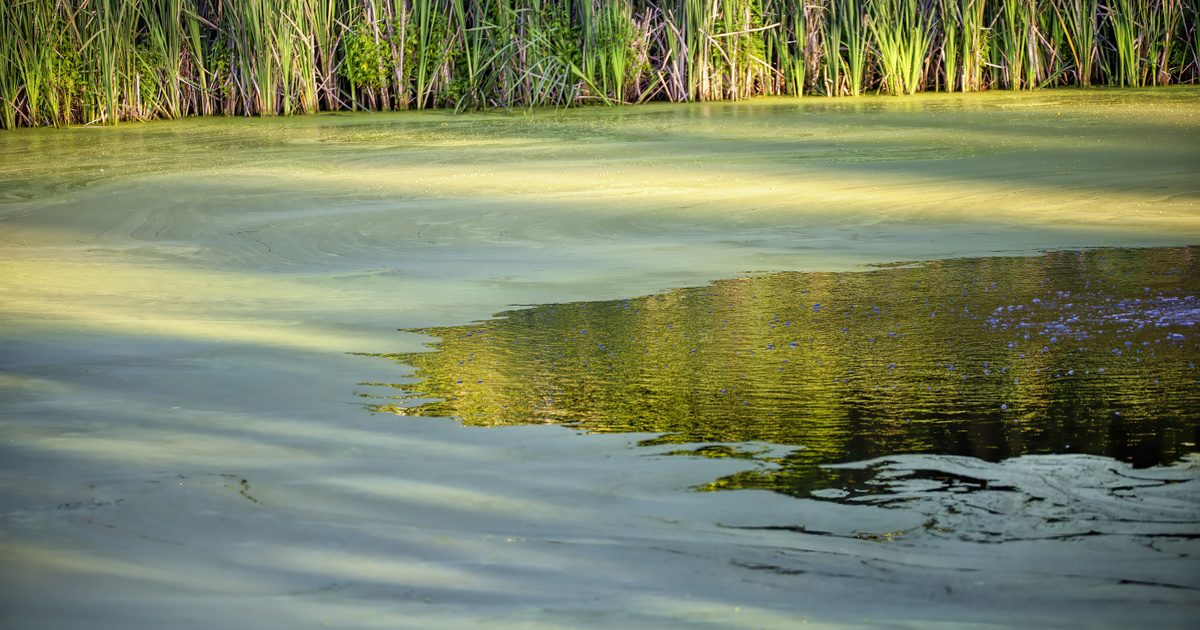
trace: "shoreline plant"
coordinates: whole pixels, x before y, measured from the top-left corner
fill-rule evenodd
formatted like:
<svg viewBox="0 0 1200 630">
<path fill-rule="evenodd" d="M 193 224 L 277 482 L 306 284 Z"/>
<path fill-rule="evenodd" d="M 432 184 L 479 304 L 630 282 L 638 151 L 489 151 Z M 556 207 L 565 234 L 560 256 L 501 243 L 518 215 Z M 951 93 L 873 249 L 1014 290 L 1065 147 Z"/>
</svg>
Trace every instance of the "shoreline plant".
<svg viewBox="0 0 1200 630">
<path fill-rule="evenodd" d="M 444 108 L 469 109 L 675 101 L 735 100 L 765 95 L 853 96 L 866 93 L 912 94 L 922 91 L 970 91 L 1099 85 L 1137 87 L 1200 82 L 1200 0 L 6 0 L 0 3 L 0 127 L 55 126 L 219 114 L 258 116 L 302 114 L 322 111 Z"/>
</svg>

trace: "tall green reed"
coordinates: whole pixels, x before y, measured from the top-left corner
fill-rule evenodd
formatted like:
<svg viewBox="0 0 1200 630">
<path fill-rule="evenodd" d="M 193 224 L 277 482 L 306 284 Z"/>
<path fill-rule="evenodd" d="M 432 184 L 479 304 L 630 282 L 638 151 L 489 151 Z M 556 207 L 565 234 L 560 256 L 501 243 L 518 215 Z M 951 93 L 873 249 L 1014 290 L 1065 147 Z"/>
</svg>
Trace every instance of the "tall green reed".
<svg viewBox="0 0 1200 630">
<path fill-rule="evenodd" d="M 23 87 L 19 77 L 17 54 L 17 43 L 20 31 L 17 25 L 17 3 L 0 3 L 0 127 L 7 129 L 16 128 L 18 119 L 18 97 Z"/>
<path fill-rule="evenodd" d="M 183 115 L 182 68 L 184 53 L 183 12 L 183 0 L 150 0 L 137 5 L 142 13 L 140 17 L 146 26 L 145 56 L 151 72 L 157 71 L 161 93 L 161 117 L 177 118 Z"/>
<path fill-rule="evenodd" d="M 0 127 L 101 123 L 202 114 L 274 115 L 345 109 L 525 107 L 593 103 L 735 99 L 774 94 L 856 95 L 876 89 L 904 95 L 923 90 L 1031 89 L 1049 85 L 1155 85 L 1200 81 L 1200 0 L 8 0 L 0 3 Z"/>
<path fill-rule="evenodd" d="M 805 2 L 801 1 L 775 3 L 772 13 L 779 21 L 779 26 L 769 31 L 773 54 L 767 56 L 777 60 L 776 65 L 782 85 L 776 92 L 782 92 L 792 96 L 802 96 L 806 90 L 809 76 L 810 56 L 813 46 L 809 36 L 815 34 L 810 31 L 810 13 Z"/>
<path fill-rule="evenodd" d="M 843 40 L 846 50 L 844 70 L 847 78 L 849 94 L 857 96 L 866 89 L 866 77 L 868 58 L 870 48 L 869 13 L 864 10 L 861 0 L 841 0 L 842 4 L 839 23 L 843 31 Z"/>
<path fill-rule="evenodd" d="M 1181 0 L 1107 0 L 1106 11 L 1111 28 L 1114 47 L 1116 51 L 1115 68 L 1112 72 L 1118 85 L 1129 87 L 1166 84 L 1172 82 L 1173 73 L 1182 74 L 1183 68 L 1174 59 L 1175 42 L 1183 29 L 1183 5 Z M 1190 28 L 1195 29 L 1194 23 Z"/>
<path fill-rule="evenodd" d="M 1097 0 L 1053 0 L 1051 6 L 1062 27 L 1070 51 L 1073 70 L 1077 83 L 1082 86 L 1088 86 L 1092 84 L 1094 62 L 1098 56 L 1096 45 L 1098 4 Z"/>
<path fill-rule="evenodd" d="M 991 66 L 990 46 L 991 30 L 985 16 L 987 7 L 985 0 L 959 0 L 959 17 L 961 29 L 961 45 L 962 67 L 960 85 L 963 92 L 979 91 L 987 88 L 987 68 Z"/>
<path fill-rule="evenodd" d="M 957 0 L 940 0 L 937 7 L 940 47 L 940 54 L 942 70 L 943 86 L 946 91 L 954 92 L 959 70 L 959 58 L 962 47 L 961 10 Z"/>
<path fill-rule="evenodd" d="M 1016 89 L 1036 87 L 1041 72 L 1040 63 L 1040 56 L 1037 51 L 1038 37 L 1035 0 L 1001 0 L 998 19 L 1000 23 L 997 37 L 993 40 L 996 47 L 997 55 L 1002 60 L 1006 87 Z"/>
<path fill-rule="evenodd" d="M 868 12 L 864 11 L 862 0 L 830 0 L 826 7 L 826 15 L 824 27 L 824 37 L 826 56 L 826 94 L 832 96 L 847 94 L 854 96 L 862 94 L 866 87 L 868 55 L 870 51 L 871 33 L 868 24 L 870 20 Z"/>
<path fill-rule="evenodd" d="M 917 0 L 872 0 L 869 24 L 874 38 L 876 51 L 883 73 L 883 80 L 888 92 L 893 95 L 914 94 L 923 87 L 926 60 L 931 40 L 930 25 Z"/>
</svg>

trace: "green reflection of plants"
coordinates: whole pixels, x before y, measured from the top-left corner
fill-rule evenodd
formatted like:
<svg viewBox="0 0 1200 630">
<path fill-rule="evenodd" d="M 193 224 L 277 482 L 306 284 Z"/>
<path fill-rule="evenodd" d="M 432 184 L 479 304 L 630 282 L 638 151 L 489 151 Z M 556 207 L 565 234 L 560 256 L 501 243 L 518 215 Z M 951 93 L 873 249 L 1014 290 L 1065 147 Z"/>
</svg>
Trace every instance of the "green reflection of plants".
<svg viewBox="0 0 1200 630">
<path fill-rule="evenodd" d="M 730 280 L 633 299 L 548 305 L 503 313 L 499 318 L 464 326 L 419 330 L 439 338 L 434 352 L 382 355 L 415 366 L 419 384 L 396 385 L 413 397 L 375 406 L 377 410 L 417 416 L 453 416 L 475 426 L 554 423 L 596 432 L 649 432 L 661 435 L 645 444 L 690 444 L 684 454 L 759 458 L 779 466 L 715 480 L 711 489 L 754 487 L 801 493 L 818 486 L 853 484 L 854 478 L 818 465 L 908 452 L 962 454 L 995 460 L 1026 453 L 1075 452 L 1102 454 L 1143 465 L 1172 461 L 1195 447 L 1200 423 L 1196 336 L 1200 319 L 1200 249 L 1185 248 L 1054 253 L 1039 257 L 951 260 L 853 273 L 784 273 Z M 753 448 L 696 448 L 697 444 L 763 442 L 801 447 L 782 458 L 761 457 Z"/>
</svg>

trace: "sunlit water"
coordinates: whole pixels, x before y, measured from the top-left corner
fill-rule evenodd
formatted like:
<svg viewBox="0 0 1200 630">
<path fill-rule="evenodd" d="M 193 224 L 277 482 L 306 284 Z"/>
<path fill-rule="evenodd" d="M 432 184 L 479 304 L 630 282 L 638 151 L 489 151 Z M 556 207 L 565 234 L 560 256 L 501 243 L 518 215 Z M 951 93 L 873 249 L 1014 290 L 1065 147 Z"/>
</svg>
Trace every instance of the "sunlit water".
<svg viewBox="0 0 1200 630">
<path fill-rule="evenodd" d="M 992 459 L 1027 451 L 1078 450 L 1107 453 L 1142 464 L 1173 459 L 1192 441 L 1177 414 L 1156 415 L 1128 390 L 1103 410 L 1123 413 L 1112 434 L 1039 415 L 1096 375 L 1080 359 L 1063 378 L 1036 360 L 1101 356 L 1095 346 L 1071 356 L 1065 334 L 1052 343 L 958 328 L 985 320 L 997 293 L 930 295 L 935 319 L 905 300 L 946 287 L 919 287 L 904 274 L 950 273 L 962 262 L 843 275 L 767 275 L 625 302 L 594 302 L 692 286 L 749 272 L 861 270 L 865 264 L 1114 246 L 1186 246 L 1200 243 L 1200 88 L 925 94 L 910 98 L 800 99 L 454 114 L 436 111 L 262 119 L 216 118 L 88 128 L 21 130 L 0 135 L 0 362 L 12 391 L 61 402 L 45 382 L 68 382 L 81 357 L 121 350 L 96 376 L 156 364 L 146 353 L 185 354 L 198 343 L 244 350 L 263 375 L 270 374 L 267 352 L 294 351 L 305 358 L 417 349 L 420 341 L 394 329 L 466 323 L 515 304 L 590 301 L 511 314 L 495 337 L 529 326 L 535 343 L 490 345 L 489 374 L 437 374 L 432 365 L 457 350 L 451 334 L 437 353 L 406 356 L 429 377 L 425 394 L 448 402 L 411 412 L 457 414 L 470 423 L 555 422 L 599 430 L 648 430 L 684 444 L 754 441 L 796 448 L 782 474 L 751 475 L 722 483 L 803 489 L 818 463 L 899 451 L 965 452 Z M 284 398 L 265 376 L 242 378 L 231 389 L 219 362 L 199 377 L 160 372 L 167 382 L 93 414 L 123 417 L 134 403 L 194 388 L 242 413 Z M 365 361 L 362 373 L 329 371 L 327 378 L 347 398 L 384 363 Z M 59 347 L 69 348 L 69 364 L 26 375 Z M 1019 344 L 1027 358 L 1004 363 L 991 341 Z M 996 271 L 990 281 L 1016 292 L 1026 273 Z M 710 447 L 706 455 L 746 455 L 760 446 Z M 887 325 L 912 320 L 939 325 L 924 334 Z M 1105 357 L 1110 362 L 1141 358 L 1136 349 Z M 969 263 L 1000 270 L 1017 262 Z M 1138 346 L 1162 353 L 1180 344 Z M 1065 292 L 1070 275 L 1053 276 Z M 1108 270 L 1088 276 L 1103 285 Z"/>
<path fill-rule="evenodd" d="M 208 627 L 302 624 L 470 627 L 485 625 L 788 627 L 846 624 L 1184 627 L 1195 618 L 1195 466 L 1134 471 L 1106 457 L 1009 458 L 995 464 L 967 457 L 909 455 L 862 470 L 820 465 L 890 452 L 970 453 L 994 460 L 1021 452 L 1105 452 L 1136 463 L 1168 461 L 1195 448 L 1195 249 L 1200 244 L 1200 86 L 1152 90 L 1049 90 L 452 114 L 441 111 L 208 119 L 0 133 L 0 617 L 22 627 L 121 627 L 203 618 Z M 766 492 L 692 493 L 689 486 L 769 488 L 807 497 L 890 504 L 898 509 L 792 500 Z M 459 415 L 469 424 L 552 423 L 494 430 L 365 410 L 379 404 L 413 414 Z M 1171 247 L 1172 250 L 1054 254 L 1046 259 L 980 259 L 1097 247 Z M 358 354 L 416 352 L 428 338 L 396 329 L 426 328 L 445 340 L 431 352 L 399 356 L 403 364 Z M 872 268 L 870 264 L 976 257 L 912 268 Z M 459 328 L 513 306 L 558 303 Z M 828 536 L 759 531 L 762 527 L 827 532 Z"/>
<path fill-rule="evenodd" d="M 1038 257 L 958 259 L 854 273 L 782 273 L 729 280 L 632 299 L 543 305 L 501 313 L 498 318 L 469 325 L 418 330 L 439 338 L 433 352 L 387 355 L 415 367 L 419 383 L 396 385 L 407 390 L 374 407 L 404 415 L 455 416 L 472 425 L 556 423 L 597 432 L 653 432 L 663 436 L 648 443 L 688 443 L 684 453 L 755 458 L 755 446 L 730 443 L 763 442 L 796 447 L 777 470 L 757 471 L 715 481 L 712 487 L 764 487 L 799 494 L 831 484 L 852 484 L 854 479 L 815 466 L 902 453 L 965 454 L 993 461 L 1028 453 L 1089 453 L 1109 456 L 1143 466 L 1170 462 L 1195 449 L 1200 436 L 1200 248 L 1064 251 Z"/>
</svg>

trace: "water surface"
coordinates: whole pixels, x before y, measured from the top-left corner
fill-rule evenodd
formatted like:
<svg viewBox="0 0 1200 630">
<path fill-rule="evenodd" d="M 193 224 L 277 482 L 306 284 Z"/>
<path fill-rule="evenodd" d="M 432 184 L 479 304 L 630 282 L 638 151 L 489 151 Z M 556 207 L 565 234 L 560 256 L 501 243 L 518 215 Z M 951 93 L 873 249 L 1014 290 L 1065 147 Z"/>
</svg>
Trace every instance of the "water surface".
<svg viewBox="0 0 1200 630">
<path fill-rule="evenodd" d="M 1075 625 L 1185 627 L 1197 617 L 1194 482 L 1153 488 L 1127 477 L 1194 479 L 1195 470 L 1133 471 L 1109 459 L 1010 458 L 996 464 L 929 455 L 901 464 L 1020 489 L 956 495 L 936 491 L 890 509 L 796 500 L 771 492 L 690 493 L 686 489 L 750 467 L 764 473 L 731 477 L 721 483 L 794 492 L 847 485 L 814 464 L 906 448 L 979 453 L 989 458 L 1061 442 L 1108 452 L 1108 440 L 1155 460 L 1189 448 L 1185 354 L 1194 353 L 1192 329 L 1176 324 L 1103 339 L 1124 354 L 1042 331 L 1071 303 L 1097 306 L 1085 330 L 1108 336 L 1116 301 L 1181 297 L 1193 250 L 1153 254 L 1150 277 L 1131 254 L 1059 255 L 1054 264 L 1093 260 L 1103 295 L 1067 273 L 1040 289 L 1044 262 L 975 261 L 861 273 L 766 276 L 769 271 L 861 271 L 866 264 L 1115 247 L 1184 247 L 1200 241 L 1200 86 L 1178 88 L 797 99 L 455 115 L 432 111 L 262 119 L 222 118 L 0 133 L 0 558 L 0 616 L 27 627 L 189 627 L 304 626 L 470 627 L 484 625 L 789 627 L 804 618 L 815 624 L 965 625 L 987 617 L 1036 628 L 1055 618 Z M 579 436 L 555 424 L 484 430 L 450 421 L 365 413 L 362 402 L 411 406 L 395 388 L 355 386 L 358 381 L 398 382 L 411 368 L 347 353 L 417 351 L 428 338 L 395 329 L 461 325 L 519 304 L 556 304 L 511 315 L 481 339 L 447 336 L 441 352 L 404 357 L 427 367 L 431 384 L 487 421 L 576 423 L 597 431 L 614 418 L 678 442 L 630 449 L 631 433 Z M 1096 418 L 1086 427 L 1036 419 L 1067 389 L 1131 420 Z M 1119 391 L 1091 387 L 1098 367 L 1130 377 Z M 760 453 L 746 460 L 656 456 L 709 446 L 708 455 Z M 928 317 L 922 295 L 930 297 L 944 332 L 915 329 Z M 1008 331 L 983 328 L 1000 304 L 1027 307 L 995 315 Z M 1012 327 L 1036 314 L 1028 341 Z M 1054 311 L 1034 311 L 1032 297 L 1057 301 Z M 1138 360 L 1164 366 L 1157 384 Z M 1017 544 L 960 545 L 959 537 Z M 846 593 L 863 593 L 862 606 L 844 606 Z M 791 452 L 779 474 L 769 458 Z M 700 425 L 692 411 L 721 419 Z"/>
<path fill-rule="evenodd" d="M 953 259 L 860 272 L 774 274 L 730 280 L 631 299 L 544 305 L 504 312 L 495 319 L 459 326 L 415 330 L 438 338 L 433 351 L 386 356 L 415 367 L 419 383 L 396 385 L 407 390 L 374 408 L 404 415 L 454 416 L 471 425 L 555 423 L 597 432 L 649 432 L 663 434 L 649 443 L 688 443 L 687 454 L 756 457 L 755 446 L 735 443 L 762 442 L 799 447 L 781 460 L 782 470 L 748 473 L 714 482 L 714 487 L 765 487 L 799 493 L 834 474 L 814 466 L 905 453 L 968 455 L 993 461 L 1028 453 L 1091 453 L 1146 466 L 1175 461 L 1200 442 L 1200 325 L 1200 248 L 1160 248 L 1058 252 L 1035 257 Z"/>
</svg>

